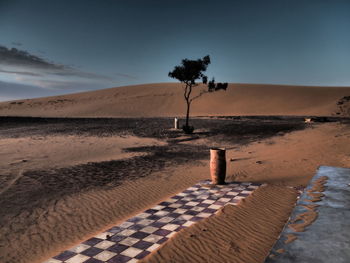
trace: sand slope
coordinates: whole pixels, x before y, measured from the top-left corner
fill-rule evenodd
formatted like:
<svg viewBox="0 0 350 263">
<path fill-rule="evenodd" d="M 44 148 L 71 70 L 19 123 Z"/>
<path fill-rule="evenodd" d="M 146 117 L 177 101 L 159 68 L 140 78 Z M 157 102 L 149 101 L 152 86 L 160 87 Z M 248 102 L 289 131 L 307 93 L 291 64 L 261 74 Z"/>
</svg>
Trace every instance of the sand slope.
<svg viewBox="0 0 350 263">
<path fill-rule="evenodd" d="M 180 83 L 158 83 L 156 84 L 149 84 L 114 88 L 68 95 L 0 103 L 0 116 L 37 116 L 60 117 L 139 117 L 184 116 L 185 106 Z M 191 112 L 192 116 L 225 115 L 317 115 L 330 116 L 340 111 L 337 102 L 345 96 L 350 96 L 350 87 L 312 87 L 277 85 L 243 84 L 230 84 L 227 91 L 220 91 L 213 93 L 205 94 L 193 102 Z M 339 115 L 348 114 L 350 111 L 344 110 Z M 204 87 L 196 87 L 197 93 Z"/>
</svg>

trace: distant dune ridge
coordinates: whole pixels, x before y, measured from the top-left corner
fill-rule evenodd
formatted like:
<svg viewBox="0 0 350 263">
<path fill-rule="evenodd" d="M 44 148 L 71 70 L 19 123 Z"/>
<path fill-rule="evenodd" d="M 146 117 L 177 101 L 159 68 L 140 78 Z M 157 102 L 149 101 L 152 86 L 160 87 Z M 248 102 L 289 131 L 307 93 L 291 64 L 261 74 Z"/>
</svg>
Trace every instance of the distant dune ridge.
<svg viewBox="0 0 350 263">
<path fill-rule="evenodd" d="M 0 116 L 30 116 L 53 117 L 162 117 L 183 116 L 185 112 L 185 104 L 180 83 L 157 83 L 140 85 L 119 87 L 80 93 L 59 96 L 4 102 L 0 102 Z M 259 84 L 229 84 L 227 91 L 219 91 L 205 94 L 192 103 L 191 116 L 240 115 L 287 115 L 350 116 L 350 103 L 341 104 L 342 110 L 337 103 L 343 98 L 350 95 L 350 87 L 323 87 L 276 85 Z M 195 87 L 196 92 L 200 91 L 204 86 Z"/>
</svg>

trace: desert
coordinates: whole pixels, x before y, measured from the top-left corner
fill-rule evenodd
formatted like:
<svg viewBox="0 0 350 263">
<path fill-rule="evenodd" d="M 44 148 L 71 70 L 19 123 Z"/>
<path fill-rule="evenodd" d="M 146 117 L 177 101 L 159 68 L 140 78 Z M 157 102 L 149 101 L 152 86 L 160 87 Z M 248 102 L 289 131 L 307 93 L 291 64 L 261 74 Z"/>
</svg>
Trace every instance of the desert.
<svg viewBox="0 0 350 263">
<path fill-rule="evenodd" d="M 84 0 L 0 0 L 0 263 L 310 263 L 319 262 L 350 263 L 350 81 L 350 1 L 338 0 L 297 1 L 293 0 L 179 0 L 173 1 L 151 0 L 114 1 Z"/>
<path fill-rule="evenodd" d="M 265 98 L 273 97 L 276 90 L 286 89 L 285 99 L 281 94 L 270 102 L 265 112 L 261 110 L 264 98 L 256 86 L 230 84 L 228 91 L 218 91 L 217 98 L 202 96 L 199 101 L 194 103 L 191 123 L 195 128 L 194 133 L 189 135 L 173 128 L 174 116 L 182 116 L 181 92 L 175 93 L 178 84 L 151 84 L 129 88 L 115 88 L 100 91 L 54 97 L 0 103 L 1 125 L 0 129 L 1 157 L 1 262 L 42 262 L 64 250 L 142 211 L 201 180 L 209 178 L 209 147 L 225 147 L 227 151 L 227 181 L 252 182 L 267 184 L 236 207 L 226 207 L 214 218 L 184 230 L 143 260 L 149 262 L 203 262 L 207 258 L 215 258 L 223 262 L 262 262 L 274 243 L 290 214 L 300 189 L 304 187 L 313 176 L 319 165 L 349 166 L 349 119 L 344 110 L 340 116 L 338 101 L 350 92 L 350 88 L 287 87 L 263 86 Z M 304 123 L 305 116 L 327 116 L 328 122 Z M 220 102 L 224 97 L 228 102 L 232 93 L 232 102 L 219 109 Z M 166 106 L 149 109 L 159 102 L 160 93 Z M 226 253 L 218 253 L 217 242 L 228 249 Z M 243 102 L 238 112 L 234 101 L 237 96 Z M 253 227 L 258 222 L 268 222 L 265 227 Z M 204 235 L 200 233 L 203 226 L 210 230 Z M 93 106 L 99 105 L 99 110 L 85 111 Z M 139 105 L 133 109 L 124 105 Z M 309 105 L 311 98 L 317 103 Z M 250 97 L 261 98 L 258 102 Z M 171 100 L 180 102 L 171 104 Z"/>
</svg>

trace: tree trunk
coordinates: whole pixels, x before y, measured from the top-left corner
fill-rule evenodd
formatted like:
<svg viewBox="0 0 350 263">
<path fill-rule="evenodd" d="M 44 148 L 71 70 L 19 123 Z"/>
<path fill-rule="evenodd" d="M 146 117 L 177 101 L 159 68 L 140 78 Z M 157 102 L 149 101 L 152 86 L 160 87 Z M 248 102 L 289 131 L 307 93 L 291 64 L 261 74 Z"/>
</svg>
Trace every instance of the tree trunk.
<svg viewBox="0 0 350 263">
<path fill-rule="evenodd" d="M 187 100 L 186 103 L 187 101 L 187 105 L 186 120 L 186 125 L 184 126 L 188 127 L 189 125 L 189 119 L 190 105 L 191 102 Z"/>
</svg>

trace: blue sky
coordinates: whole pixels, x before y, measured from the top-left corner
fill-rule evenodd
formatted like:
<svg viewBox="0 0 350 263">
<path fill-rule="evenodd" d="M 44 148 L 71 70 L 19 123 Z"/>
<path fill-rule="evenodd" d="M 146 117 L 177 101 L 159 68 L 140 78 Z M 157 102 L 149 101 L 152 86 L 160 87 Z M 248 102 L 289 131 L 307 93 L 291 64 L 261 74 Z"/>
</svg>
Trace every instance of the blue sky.
<svg viewBox="0 0 350 263">
<path fill-rule="evenodd" d="M 168 72 L 184 58 L 200 58 L 210 54 L 212 62 L 207 71 L 209 77 L 215 76 L 216 80 L 224 82 L 339 86 L 350 86 L 350 1 L 330 0 L 217 0 L 213 1 L 179 0 L 86 0 L 82 1 L 54 0 L 0 0 L 0 100 L 46 96 L 135 84 L 174 81 L 167 76 Z"/>
</svg>

